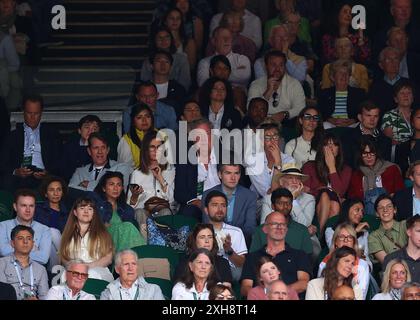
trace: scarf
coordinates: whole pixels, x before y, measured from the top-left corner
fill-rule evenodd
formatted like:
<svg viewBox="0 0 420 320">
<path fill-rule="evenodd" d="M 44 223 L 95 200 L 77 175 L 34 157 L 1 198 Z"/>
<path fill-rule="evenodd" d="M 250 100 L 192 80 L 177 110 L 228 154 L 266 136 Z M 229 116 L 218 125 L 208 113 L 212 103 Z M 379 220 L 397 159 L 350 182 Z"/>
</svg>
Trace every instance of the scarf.
<svg viewBox="0 0 420 320">
<path fill-rule="evenodd" d="M 139 168 L 140 166 L 140 159 L 141 151 L 139 147 L 135 144 L 131 138 L 128 133 L 124 135 L 124 138 L 128 144 L 130 148 L 134 163 L 135 168 Z M 144 132 L 139 130 L 136 127 L 136 133 L 138 137 L 140 140 L 141 142 L 143 139 L 145 134 Z"/>
<path fill-rule="evenodd" d="M 384 171 L 389 167 L 393 165 L 391 162 L 383 160 L 377 160 L 373 168 L 370 168 L 362 165 L 361 164 L 360 169 L 363 174 L 365 178 L 364 180 L 363 178 L 363 189 L 364 193 L 368 191 L 369 190 L 376 188 L 376 179 L 379 175 L 380 177 Z"/>
<path fill-rule="evenodd" d="M 391 288 L 389 293 L 393 301 L 394 300 L 401 300 L 401 291 L 402 290 L 398 289 Z"/>
</svg>

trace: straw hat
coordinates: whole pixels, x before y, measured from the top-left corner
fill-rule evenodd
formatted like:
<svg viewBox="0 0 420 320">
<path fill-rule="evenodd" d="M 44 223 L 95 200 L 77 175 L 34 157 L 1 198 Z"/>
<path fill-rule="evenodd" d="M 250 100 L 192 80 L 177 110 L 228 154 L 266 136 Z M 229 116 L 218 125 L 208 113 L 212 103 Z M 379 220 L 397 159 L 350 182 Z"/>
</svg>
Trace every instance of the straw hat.
<svg viewBox="0 0 420 320">
<path fill-rule="evenodd" d="M 290 175 L 297 176 L 301 177 L 302 181 L 306 181 L 309 177 L 308 175 L 303 174 L 299 168 L 297 167 L 295 163 L 287 163 L 282 166 L 282 168 L 281 172 L 276 175 L 275 178 L 278 179 L 286 175 Z"/>
</svg>

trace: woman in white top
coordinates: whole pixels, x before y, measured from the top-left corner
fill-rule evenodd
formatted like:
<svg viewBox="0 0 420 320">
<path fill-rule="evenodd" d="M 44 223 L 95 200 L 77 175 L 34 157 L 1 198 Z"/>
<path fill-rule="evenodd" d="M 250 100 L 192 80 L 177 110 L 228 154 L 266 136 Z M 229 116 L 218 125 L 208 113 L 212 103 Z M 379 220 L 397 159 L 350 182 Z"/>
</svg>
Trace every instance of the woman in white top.
<svg viewBox="0 0 420 320">
<path fill-rule="evenodd" d="M 352 287 L 355 294 L 356 300 L 363 300 L 363 296 L 362 291 L 359 286 L 354 280 L 353 270 L 355 266 L 357 257 L 356 251 L 352 248 L 345 246 L 336 249 L 332 254 L 326 265 L 324 273 L 322 278 L 317 278 L 308 282 L 306 293 L 305 300 L 331 300 L 334 291 L 340 286 L 345 285 Z"/>
<path fill-rule="evenodd" d="M 170 206 L 174 204 L 174 188 L 175 168 L 168 164 L 162 165 L 158 159 L 163 155 L 163 147 L 162 142 L 157 136 L 156 132 L 149 132 L 144 136 L 141 149 L 142 149 L 140 165 L 132 174 L 130 180 L 130 187 L 128 193 L 128 202 L 136 211 L 136 218 L 139 224 L 141 231 L 146 221 L 147 213 L 145 210 L 145 202 L 152 197 L 158 197 L 167 200 Z M 171 214 L 170 209 L 161 209 L 156 215 L 166 215 Z"/>
<path fill-rule="evenodd" d="M 210 289 L 216 285 L 214 262 L 214 259 L 211 253 L 207 249 L 201 248 L 194 251 L 190 256 L 188 260 L 188 267 L 181 279 L 173 288 L 172 293 L 172 300 L 209 300 Z"/>
<path fill-rule="evenodd" d="M 383 275 L 383 279 L 381 287 L 382 292 L 375 295 L 371 300 L 401 300 L 402 288 L 404 284 L 411 281 L 411 276 L 408 265 L 404 260 L 398 259 L 393 259 L 388 263 Z"/>
<path fill-rule="evenodd" d="M 110 282 L 113 281 L 113 277 L 108 267 L 112 262 L 113 252 L 113 244 L 111 236 L 106 229 L 100 218 L 93 200 L 89 198 L 79 198 L 75 202 L 71 211 L 64 229 L 62 235 L 59 253 L 62 265 L 71 260 L 78 259 L 84 261 L 89 267 L 89 278 L 93 278 L 105 280 Z"/>
<path fill-rule="evenodd" d="M 297 123 L 296 124 L 298 137 L 289 141 L 285 147 L 285 153 L 291 156 L 295 159 L 297 167 L 301 168 L 306 161 L 315 160 L 316 152 L 322 136 L 323 134 L 323 129 L 321 116 L 319 110 L 314 107 L 305 107 L 299 114 Z"/>
<path fill-rule="evenodd" d="M 358 255 L 356 258 L 355 264 L 356 268 L 352 271 L 353 277 L 354 282 L 358 284 L 363 294 L 363 299 L 365 299 L 368 290 L 370 278 L 370 266 L 368 262 L 364 259 L 359 257 L 359 251 L 360 253 L 356 232 L 351 224 L 346 223 L 338 225 L 335 229 L 334 234 L 332 238 L 332 246 L 330 246 L 330 252 L 321 262 L 319 266 L 318 273 L 318 277 L 321 277 L 327 263 L 331 258 L 334 251 L 344 246 L 350 247 L 354 249 Z"/>
</svg>

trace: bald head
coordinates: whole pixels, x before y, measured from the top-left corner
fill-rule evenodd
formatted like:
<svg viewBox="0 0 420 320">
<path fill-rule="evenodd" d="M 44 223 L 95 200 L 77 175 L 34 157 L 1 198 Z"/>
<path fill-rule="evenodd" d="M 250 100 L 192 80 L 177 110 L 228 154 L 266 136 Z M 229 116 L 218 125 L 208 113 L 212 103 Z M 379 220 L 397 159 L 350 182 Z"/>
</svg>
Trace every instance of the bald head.
<svg viewBox="0 0 420 320">
<path fill-rule="evenodd" d="M 346 285 L 342 285 L 342 286 L 337 287 L 333 294 L 332 299 L 333 300 L 355 300 L 354 290 L 350 287 Z"/>
<path fill-rule="evenodd" d="M 280 280 L 276 280 L 269 285 L 267 294 L 268 300 L 289 300 L 289 297 L 287 285 L 282 281 Z"/>
</svg>

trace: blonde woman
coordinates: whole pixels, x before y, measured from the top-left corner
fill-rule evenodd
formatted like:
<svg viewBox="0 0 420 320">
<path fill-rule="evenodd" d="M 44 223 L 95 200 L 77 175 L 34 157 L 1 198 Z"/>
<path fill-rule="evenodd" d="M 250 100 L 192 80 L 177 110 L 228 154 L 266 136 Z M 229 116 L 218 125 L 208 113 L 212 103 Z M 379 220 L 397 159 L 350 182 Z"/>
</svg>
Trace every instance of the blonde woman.
<svg viewBox="0 0 420 320">
<path fill-rule="evenodd" d="M 383 275 L 383 279 L 381 287 L 382 292 L 375 295 L 371 300 L 401 300 L 402 296 L 402 288 L 404 284 L 411 281 L 411 276 L 408 265 L 404 260 L 398 259 L 393 259 L 388 263 Z"/>
</svg>

